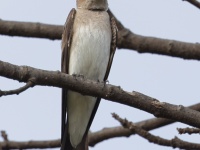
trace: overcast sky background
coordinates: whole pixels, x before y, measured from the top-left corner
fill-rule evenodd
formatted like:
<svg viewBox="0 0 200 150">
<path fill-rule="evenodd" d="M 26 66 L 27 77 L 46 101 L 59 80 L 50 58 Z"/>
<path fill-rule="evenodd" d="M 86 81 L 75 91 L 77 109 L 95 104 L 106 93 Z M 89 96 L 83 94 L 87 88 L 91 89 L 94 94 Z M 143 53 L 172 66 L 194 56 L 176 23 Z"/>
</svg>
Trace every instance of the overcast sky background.
<svg viewBox="0 0 200 150">
<path fill-rule="evenodd" d="M 187 60 L 152 54 L 139 54 L 135 51 L 123 50 L 117 50 L 114 59 L 109 78 L 109 83 L 115 85 L 120 85 L 124 90 L 131 91 L 137 91 L 160 100 L 161 101 L 178 105 L 180 104 L 186 106 L 198 103 L 200 99 L 199 88 L 200 90 L 200 62 L 193 60 Z M 199 42 L 200 36 L 200 10 L 186 2 L 179 0 L 114 0 L 110 0 L 109 5 L 112 11 L 115 15 L 125 26 L 135 33 L 142 35 L 191 42 Z M 31 140 L 41 140 L 56 139 L 60 138 L 61 100 L 61 90 L 57 88 L 37 86 L 26 91 L 19 95 L 0 97 L 0 130 L 5 130 L 10 140 L 24 141 Z M 4 36 L 0 35 L 0 60 L 19 65 L 25 65 L 47 70 L 60 70 L 60 59 L 61 53 L 60 44 L 60 40 L 53 41 L 45 39 L 14 37 Z M 75 5 L 75 0 L 64 0 L 60 1 L 38 0 L 2 0 L 0 3 L 0 18 L 4 20 L 35 22 L 63 25 L 69 12 Z M 140 110 L 103 100 L 102 100 L 99 108 L 91 128 L 92 131 L 97 131 L 105 127 L 112 127 L 120 124 L 111 117 L 112 112 L 118 113 L 121 117 L 125 117 L 134 122 L 145 120 L 154 116 Z M 147 141 L 138 136 L 133 135 L 129 138 L 117 138 L 105 141 L 95 146 L 92 150 L 113 149 L 119 150 L 124 149 L 133 149 L 144 150 L 148 149 L 161 150 L 171 150 L 172 148 L 158 146 Z M 152 131 L 151 133 L 170 139 L 177 136 L 182 139 L 194 142 L 199 142 L 199 135 L 194 135 L 190 136 L 186 135 L 178 135 L 176 128 L 179 127 L 186 127 L 187 125 L 177 123 L 172 125 Z M 0 90 L 6 90 L 13 89 L 25 84 L 0 77 Z"/>
</svg>

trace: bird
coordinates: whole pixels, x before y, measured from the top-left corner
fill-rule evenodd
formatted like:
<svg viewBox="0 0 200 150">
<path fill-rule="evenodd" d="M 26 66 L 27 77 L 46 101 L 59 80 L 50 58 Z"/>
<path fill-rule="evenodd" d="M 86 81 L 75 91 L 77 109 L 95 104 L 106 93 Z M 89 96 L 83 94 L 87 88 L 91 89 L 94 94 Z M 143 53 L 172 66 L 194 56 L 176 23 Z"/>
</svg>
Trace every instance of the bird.
<svg viewBox="0 0 200 150">
<path fill-rule="evenodd" d="M 98 81 L 106 83 L 116 49 L 117 39 L 117 28 L 115 20 L 108 12 L 108 4 L 107 0 L 76 0 L 76 9 L 74 8 L 71 10 L 68 16 L 63 30 L 61 47 L 62 51 L 61 62 L 61 72 L 71 75 L 80 75 L 87 79 Z M 88 143 L 87 138 L 88 132 L 95 115 L 100 102 L 101 98 L 84 95 L 77 92 L 72 91 L 62 87 L 62 99 L 61 122 L 61 150 L 88 150 Z"/>
</svg>

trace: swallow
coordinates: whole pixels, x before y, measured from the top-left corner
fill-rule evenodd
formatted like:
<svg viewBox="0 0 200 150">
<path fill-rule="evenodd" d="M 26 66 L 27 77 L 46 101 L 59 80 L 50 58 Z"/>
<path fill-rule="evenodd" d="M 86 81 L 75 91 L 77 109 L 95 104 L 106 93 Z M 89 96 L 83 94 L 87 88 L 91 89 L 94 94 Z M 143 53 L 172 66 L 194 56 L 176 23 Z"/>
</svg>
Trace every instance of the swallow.
<svg viewBox="0 0 200 150">
<path fill-rule="evenodd" d="M 62 43 L 61 72 L 71 75 L 75 74 L 78 75 L 83 75 L 87 79 L 98 81 L 102 81 L 106 82 L 109 74 L 113 59 L 116 50 L 117 36 L 117 27 L 114 18 L 107 13 L 108 8 L 108 4 L 107 0 L 76 0 L 76 9 L 73 8 L 68 15 L 67 20 L 64 26 L 64 30 L 62 36 Z M 61 138 L 61 150 L 88 150 L 88 145 L 87 138 L 88 132 L 93 120 L 100 102 L 101 98 L 84 95 L 77 92 L 72 91 L 62 87 L 62 95 Z"/>
</svg>

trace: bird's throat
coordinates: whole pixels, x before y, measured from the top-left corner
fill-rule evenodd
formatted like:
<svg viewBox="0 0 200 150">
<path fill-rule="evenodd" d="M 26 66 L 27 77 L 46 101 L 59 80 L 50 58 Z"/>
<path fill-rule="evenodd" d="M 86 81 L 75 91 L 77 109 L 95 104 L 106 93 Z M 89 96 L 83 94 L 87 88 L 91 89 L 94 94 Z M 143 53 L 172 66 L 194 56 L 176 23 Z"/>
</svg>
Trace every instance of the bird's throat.
<svg viewBox="0 0 200 150">
<path fill-rule="evenodd" d="M 77 8 L 80 9 L 95 10 L 93 11 L 97 10 L 102 11 L 106 11 L 108 9 L 108 5 L 107 0 L 77 0 Z"/>
</svg>

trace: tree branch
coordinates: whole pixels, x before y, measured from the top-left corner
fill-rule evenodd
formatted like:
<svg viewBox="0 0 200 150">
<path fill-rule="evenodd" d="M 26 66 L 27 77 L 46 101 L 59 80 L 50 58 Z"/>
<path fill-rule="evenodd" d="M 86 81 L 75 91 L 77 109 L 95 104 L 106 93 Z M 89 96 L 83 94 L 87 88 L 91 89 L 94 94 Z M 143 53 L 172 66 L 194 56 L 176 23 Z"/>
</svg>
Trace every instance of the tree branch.
<svg viewBox="0 0 200 150">
<path fill-rule="evenodd" d="M 61 39 L 61 35 L 63 30 L 63 26 L 59 25 L 52 25 L 40 23 L 22 22 L 12 21 L 8 21 L 0 20 L 0 33 L 1 35 L 16 36 L 29 37 L 42 38 L 46 38 L 52 40 Z"/>
<path fill-rule="evenodd" d="M 199 2 L 196 0 L 184 0 L 182 1 L 186 1 L 190 3 L 200 9 L 200 2 Z"/>
<path fill-rule="evenodd" d="M 27 82 L 24 86 L 14 90 L 5 91 L 1 91 L 0 89 L 0 97 L 3 96 L 11 95 L 16 94 L 18 95 L 19 94 L 23 92 L 31 87 L 35 86 L 34 85 L 35 80 L 36 79 L 32 78 L 27 81 Z"/>
<path fill-rule="evenodd" d="M 1 131 L 1 135 L 3 139 L 3 140 L 7 142 L 8 141 L 8 137 L 6 132 L 5 131 Z"/>
<path fill-rule="evenodd" d="M 200 120 L 195 118 L 200 118 L 200 112 L 186 108 L 180 105 L 178 106 L 163 102 L 160 102 L 156 99 L 134 91 L 130 93 L 123 90 L 119 87 L 108 84 L 96 82 L 91 80 L 85 79 L 83 77 L 71 76 L 60 72 L 50 71 L 41 70 L 26 66 L 19 66 L 4 62 L 0 60 L 0 76 L 6 77 L 12 79 L 17 80 L 21 82 L 27 82 L 31 78 L 35 78 L 35 85 L 48 86 L 52 86 L 62 88 L 67 88 L 74 91 L 79 92 L 83 94 L 92 96 L 99 97 L 115 102 L 140 109 L 150 113 L 157 117 L 172 119 L 195 127 L 200 128 Z"/>
<path fill-rule="evenodd" d="M 180 135 L 181 134 L 187 134 L 185 133 L 191 134 L 195 134 L 193 133 L 198 134 L 200 134 L 200 129 L 198 128 L 192 128 L 186 127 L 188 128 L 177 128 L 177 129 Z"/>
<path fill-rule="evenodd" d="M 154 37 L 150 37 L 138 35 L 130 31 L 129 29 L 125 28 L 119 20 L 117 20 L 113 13 L 109 10 L 108 13 L 116 19 L 116 23 L 119 30 L 118 35 L 118 48 L 122 48 L 134 50 L 140 53 L 148 53 L 165 55 L 169 56 L 182 58 L 185 59 L 193 59 L 200 60 L 200 44 L 198 43 L 190 43 L 173 40 L 163 39 Z"/>
<path fill-rule="evenodd" d="M 135 132 L 127 129 L 120 126 L 118 127 L 105 128 L 99 131 L 91 133 L 89 137 L 89 144 L 90 146 L 94 146 L 98 143 L 102 142 L 102 141 L 117 137 L 128 137 L 134 134 L 135 134 Z M 142 121 L 135 123 L 135 125 L 136 125 L 147 131 L 153 130 L 170 124 L 176 122 L 173 120 L 161 118 L 154 118 Z M 196 104 L 188 107 L 191 109 L 195 109 L 194 110 L 200 111 L 200 103 Z"/>
<path fill-rule="evenodd" d="M 23 142 L 9 141 L 7 142 L 3 141 L 5 142 L 0 142 L 0 150 L 8 148 L 6 149 L 34 149 L 38 148 L 42 149 L 51 148 L 55 148 L 60 147 L 60 139 L 58 139 L 56 140 L 40 141 L 29 141 Z"/>
<path fill-rule="evenodd" d="M 135 134 L 135 132 L 125 128 L 121 126 L 117 127 L 105 128 L 99 131 L 95 132 L 89 133 L 89 145 L 93 147 L 97 144 L 105 140 L 106 140 L 117 137 L 128 137 L 131 135 Z M 40 148 L 55 148 L 60 147 L 60 139 L 55 139 L 57 140 L 39 141 L 27 141 L 23 142 L 9 141 L 0 142 L 0 149 L 8 148 L 9 149 L 21 149 Z M 170 124 L 174 122 L 175 121 L 167 119 L 161 118 L 152 118 L 154 119 L 150 119 L 138 122 L 139 123 L 135 123 L 135 125 L 140 127 L 148 131 L 151 130 Z M 189 108 L 200 111 L 200 103 L 199 103 L 189 107 Z M 7 138 L 7 133 L 6 136 Z"/>
<path fill-rule="evenodd" d="M 149 53 L 165 55 L 169 56 L 182 58 L 185 59 L 191 59 L 200 60 L 200 44 L 198 43 L 191 43 L 183 42 L 172 40 L 163 39 L 152 37 L 143 36 L 135 34 L 128 29 L 126 29 L 116 18 L 117 25 L 119 30 L 118 35 L 118 45 L 117 43 L 118 48 L 122 48 L 127 49 L 134 50 L 140 53 Z M 6 21 L 0 20 L 0 34 L 2 35 L 17 36 L 29 37 L 44 38 L 50 39 L 52 40 L 61 39 L 61 35 L 63 30 L 63 26 L 57 25 L 51 25 L 39 23 L 22 22 L 12 21 Z M 110 11 L 108 12 L 112 15 L 113 15 Z"/>
<path fill-rule="evenodd" d="M 133 33 L 127 29 L 118 21 L 117 23 L 119 28 L 119 39 L 118 48 L 125 48 L 135 50 L 141 53 L 153 53 L 160 54 L 187 59 L 195 59 L 200 60 L 200 44 L 196 43 L 196 44 L 181 42 L 172 40 L 168 40 L 151 37 L 140 36 Z M 38 23 L 19 22 L 9 21 L 4 21 L 0 20 L 0 34 L 14 36 L 36 37 L 43 38 L 47 38 L 53 40 L 60 39 L 62 31 L 62 26 L 58 26 Z M 166 105 L 159 102 L 157 100 L 141 94 L 137 92 L 129 93 L 111 85 L 104 85 L 102 91 L 107 91 L 108 95 L 105 94 L 98 91 L 97 96 L 102 95 L 112 101 L 125 104 L 134 107 L 147 111 L 145 109 L 130 104 L 130 100 L 129 96 L 131 95 L 133 100 L 138 98 L 141 99 L 146 99 L 152 101 L 151 103 L 155 102 L 155 106 L 152 107 L 154 110 L 154 107 L 158 107 L 157 110 L 149 111 L 156 116 L 156 115 L 161 116 L 163 115 L 159 109 L 167 109 L 168 107 L 171 109 L 178 108 L 178 106 L 167 104 Z M 28 148 L 37 148 L 35 145 L 38 145 L 38 148 L 54 148 L 60 146 L 60 140 L 53 140 L 51 141 L 40 141 L 18 142 L 10 141 L 0 142 L 0 150 L 2 147 L 17 148 L 21 149 Z M 0 97 L 3 95 L 18 94 L 33 86 L 33 82 L 28 81 L 32 78 L 32 73 L 28 72 L 33 69 L 33 73 L 35 71 L 34 68 L 21 66 L 22 72 L 18 71 L 12 71 L 13 75 L 9 76 L 8 74 L 9 78 L 17 77 L 14 79 L 24 82 L 28 82 L 25 86 L 15 90 L 5 91 L 0 91 Z M 119 135 L 126 136 L 130 136 L 136 132 L 133 130 L 125 129 L 122 127 L 114 127 L 116 128 L 106 128 L 101 131 L 90 134 L 89 141 L 90 145 L 93 146 L 96 144 L 93 139 L 95 138 L 95 134 L 102 134 L 104 138 L 109 139 L 109 133 L 112 129 L 113 137 L 118 137 Z M 175 121 L 159 118 L 161 119 L 155 119 L 139 122 L 137 126 L 141 126 L 150 130 L 154 128 L 149 126 L 147 121 L 150 121 L 152 125 L 155 128 L 165 122 L 164 124 L 169 124 Z M 69 77 L 70 84 L 68 86 L 67 79 L 65 84 L 57 85 L 61 83 L 52 83 L 47 79 L 44 83 L 39 80 L 38 85 L 44 85 L 49 82 L 48 86 L 65 87 L 73 89 L 73 85 L 75 81 L 71 80 L 70 75 Z M 79 83 L 83 82 L 83 87 L 96 86 L 96 88 L 102 87 L 102 83 L 98 83 L 74 76 L 75 80 Z M 121 98 L 118 100 L 112 100 L 114 96 L 120 94 L 118 93 L 119 89 L 123 93 L 127 93 L 122 96 L 127 97 L 127 100 L 121 102 Z M 81 92 L 91 95 L 96 96 L 96 92 L 95 94 L 89 94 L 91 93 L 84 90 Z M 200 8 L 199 2 L 192 0 L 185 0 L 191 3 L 192 2 L 197 2 L 199 6 L 196 7 Z M 1 72 L 6 78 L 7 74 L 0 69 L 0 76 Z M 59 72 L 50 72 L 55 74 L 60 74 L 57 76 L 64 76 Z M 160 120 L 162 122 L 157 125 L 151 122 L 156 122 Z M 75 87 L 74 90 L 81 91 L 79 87 Z M 185 109 L 184 107 L 180 106 L 180 109 Z M 38 72 L 43 74 L 43 70 L 39 70 L 42 72 Z M 24 75 L 20 79 L 19 75 Z M 0 60 L 0 68 L 2 63 Z M 62 80 L 57 82 L 62 82 L 63 78 Z M 135 104 L 139 106 L 139 103 Z M 114 133 L 113 131 L 119 131 Z M 199 126 L 199 123 L 196 124 Z"/>
<path fill-rule="evenodd" d="M 173 138 L 172 140 L 168 140 L 152 134 L 141 128 L 137 126 L 133 123 L 125 119 L 120 118 L 117 114 L 113 114 L 113 117 L 120 122 L 123 127 L 129 129 L 129 130 L 133 130 L 134 132 L 150 142 L 160 145 L 165 146 L 169 146 L 169 147 L 185 149 L 189 150 L 194 149 L 200 149 L 200 144 L 195 143 L 191 143 L 181 140 L 177 137 Z"/>
</svg>

